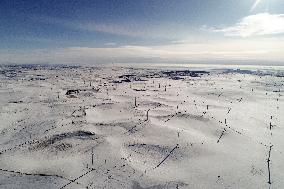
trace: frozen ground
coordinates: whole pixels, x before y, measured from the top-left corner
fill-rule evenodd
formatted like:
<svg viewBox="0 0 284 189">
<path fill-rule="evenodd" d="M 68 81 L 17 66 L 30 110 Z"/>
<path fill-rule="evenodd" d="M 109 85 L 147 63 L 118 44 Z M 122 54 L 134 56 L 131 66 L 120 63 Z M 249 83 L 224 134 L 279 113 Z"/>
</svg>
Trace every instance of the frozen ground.
<svg viewBox="0 0 284 189">
<path fill-rule="evenodd" d="M 72 188 L 141 189 L 188 188 L 192 189 L 247 188 L 284 188 L 284 103 L 283 99 L 284 71 L 279 68 L 270 68 L 238 70 L 233 68 L 228 69 L 215 67 L 211 69 L 199 68 L 163 67 L 103 67 L 38 66 L 29 65 L 25 66 L 0 66 L 0 188 Z"/>
</svg>

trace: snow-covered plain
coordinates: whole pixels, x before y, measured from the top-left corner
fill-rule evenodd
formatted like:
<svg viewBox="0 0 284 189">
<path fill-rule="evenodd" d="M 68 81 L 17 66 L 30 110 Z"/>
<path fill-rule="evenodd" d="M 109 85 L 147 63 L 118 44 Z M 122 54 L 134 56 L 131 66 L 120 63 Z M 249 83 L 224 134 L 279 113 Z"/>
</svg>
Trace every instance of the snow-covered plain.
<svg viewBox="0 0 284 189">
<path fill-rule="evenodd" d="M 284 71 L 279 68 L 259 68 L 244 69 L 216 67 L 210 69 L 193 67 L 139 67 L 121 66 L 91 67 L 26 65 L 24 66 L 0 66 L 0 188 L 60 188 L 153 189 L 176 188 L 182 189 L 257 188 L 284 188 L 284 103 L 283 99 Z"/>
</svg>

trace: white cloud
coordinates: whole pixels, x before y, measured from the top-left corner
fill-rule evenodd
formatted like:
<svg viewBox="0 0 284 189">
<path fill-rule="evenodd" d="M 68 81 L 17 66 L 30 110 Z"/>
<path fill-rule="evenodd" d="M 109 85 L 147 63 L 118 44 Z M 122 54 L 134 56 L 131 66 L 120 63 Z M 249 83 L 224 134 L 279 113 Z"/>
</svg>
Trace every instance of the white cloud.
<svg viewBox="0 0 284 189">
<path fill-rule="evenodd" d="M 175 63 L 182 62 L 199 61 L 234 60 L 249 60 L 272 61 L 284 61 L 284 38 L 276 38 L 276 40 L 271 38 L 265 39 L 250 40 L 246 39 L 234 39 L 223 41 L 211 41 L 207 43 L 188 43 L 184 42 L 180 43 L 171 43 L 166 45 L 154 46 L 107 46 L 103 48 L 75 47 L 42 50 L 2 51 L 0 53 L 0 63 L 59 63 L 66 64 L 70 63 L 77 64 L 112 63 L 116 63 L 155 62 L 170 62 Z"/>
<path fill-rule="evenodd" d="M 41 23 L 49 24 L 53 25 L 62 26 L 68 29 L 75 30 L 93 32 L 97 32 L 115 35 L 117 36 L 121 36 L 146 39 L 146 38 L 153 39 L 160 39 L 175 40 L 183 37 L 189 34 L 189 27 L 183 24 L 173 23 L 171 22 L 167 23 L 163 23 L 159 21 L 151 23 L 146 22 L 142 22 L 138 20 L 131 20 L 119 22 L 100 22 L 96 20 L 88 20 L 83 21 L 79 19 L 72 20 L 68 19 L 64 19 L 56 17 L 37 15 L 29 15 L 28 19 Z"/>
<path fill-rule="evenodd" d="M 43 23 L 56 25 L 63 26 L 70 29 L 81 30 L 93 32 L 98 32 L 112 34 L 117 35 L 134 37 L 138 37 L 146 35 L 145 31 L 142 29 L 144 28 L 137 24 L 127 24 L 119 23 L 121 24 L 109 23 L 100 23 L 93 20 L 94 21 L 88 21 L 88 22 L 77 20 L 71 20 L 54 17 L 37 15 L 32 15 L 28 17 L 28 18 L 35 21 Z"/>
<path fill-rule="evenodd" d="M 110 24 L 102 23 L 91 22 L 87 23 L 83 23 L 77 24 L 75 26 L 71 26 L 76 28 L 93 32 L 99 32 L 112 34 L 117 35 L 135 37 L 139 37 L 143 36 L 148 35 L 147 31 L 143 30 L 136 25 L 124 25 Z"/>
<path fill-rule="evenodd" d="M 104 44 L 106 46 L 114 46 L 118 45 L 114 42 L 109 42 Z"/>
<path fill-rule="evenodd" d="M 213 29 L 213 31 L 218 32 L 222 32 L 226 36 L 238 36 L 243 37 L 258 36 L 267 35 L 280 34 L 284 34 L 284 14 L 279 14 L 259 13 L 261 14 L 252 15 L 245 17 L 239 22 L 232 26 L 223 28 L 221 29 Z"/>
</svg>

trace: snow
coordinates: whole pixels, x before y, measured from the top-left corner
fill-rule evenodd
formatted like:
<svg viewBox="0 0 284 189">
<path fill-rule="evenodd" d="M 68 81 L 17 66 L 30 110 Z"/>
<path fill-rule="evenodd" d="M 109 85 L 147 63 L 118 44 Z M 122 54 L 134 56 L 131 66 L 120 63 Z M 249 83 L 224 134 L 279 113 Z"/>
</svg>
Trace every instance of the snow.
<svg viewBox="0 0 284 189">
<path fill-rule="evenodd" d="M 277 67 L 245 68 L 217 66 L 209 68 L 204 67 L 160 66 L 114 66 L 96 67 L 51 65 L 47 66 L 34 65 L 26 66 L 7 66 L 1 65 L 0 74 L 0 188 L 105 188 L 124 189 L 201 188 L 284 188 L 284 157 L 283 102 L 284 69 Z M 79 92 L 66 95 L 67 90 L 78 90 Z M 269 184 L 269 170 L 271 175 Z"/>
</svg>

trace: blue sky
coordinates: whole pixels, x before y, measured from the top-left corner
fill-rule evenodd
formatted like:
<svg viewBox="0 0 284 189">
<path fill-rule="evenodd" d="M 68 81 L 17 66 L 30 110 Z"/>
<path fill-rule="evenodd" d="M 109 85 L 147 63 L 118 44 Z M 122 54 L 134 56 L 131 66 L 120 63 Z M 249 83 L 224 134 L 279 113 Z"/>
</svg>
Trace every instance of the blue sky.
<svg viewBox="0 0 284 189">
<path fill-rule="evenodd" d="M 121 63 L 138 62 L 148 63 L 155 62 L 159 63 L 224 62 L 247 62 L 247 64 L 259 62 L 268 64 L 272 62 L 284 66 L 284 0 L 170 0 L 43 0 L 0 0 L 0 63 L 84 63 L 88 64 L 99 63 L 110 63 L 117 62 Z"/>
</svg>

